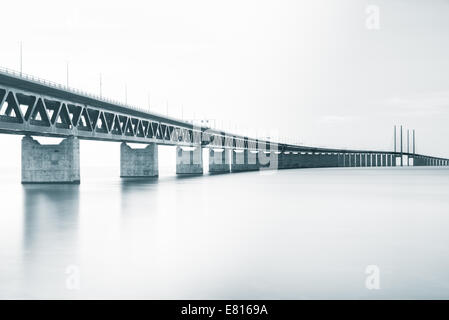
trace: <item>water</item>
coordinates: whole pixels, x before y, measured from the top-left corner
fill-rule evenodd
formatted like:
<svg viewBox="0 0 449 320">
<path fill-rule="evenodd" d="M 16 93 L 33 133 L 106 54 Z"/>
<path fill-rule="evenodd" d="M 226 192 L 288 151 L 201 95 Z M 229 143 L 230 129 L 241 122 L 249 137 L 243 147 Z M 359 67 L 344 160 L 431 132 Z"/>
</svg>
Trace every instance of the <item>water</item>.
<svg viewBox="0 0 449 320">
<path fill-rule="evenodd" d="M 0 184 L 0 298 L 125 298 L 168 299 L 318 299 L 449 298 L 449 170 L 442 168 L 358 168 L 285 170 L 267 173 L 256 172 L 184 178 L 166 175 L 154 180 L 119 180 L 116 170 L 83 168 L 82 185 L 21 185 L 19 172 L 2 172 Z M 377 265 L 380 271 L 380 290 L 368 290 L 365 285 L 367 265 Z"/>
</svg>

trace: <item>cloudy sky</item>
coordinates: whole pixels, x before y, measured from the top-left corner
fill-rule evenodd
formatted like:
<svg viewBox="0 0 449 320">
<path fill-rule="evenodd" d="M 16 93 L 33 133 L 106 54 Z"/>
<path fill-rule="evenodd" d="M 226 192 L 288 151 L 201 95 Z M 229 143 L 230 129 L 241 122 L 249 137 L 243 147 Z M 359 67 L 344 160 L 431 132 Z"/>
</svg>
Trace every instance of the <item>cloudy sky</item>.
<svg viewBox="0 0 449 320">
<path fill-rule="evenodd" d="M 449 157 L 449 39 L 449 1 L 392 0 L 363 0 L 253 1 L 242 0 L 214 1 L 210 0 L 120 1 L 21 1 L 2 3 L 0 66 L 19 69 L 19 42 L 23 42 L 23 72 L 65 84 L 67 62 L 69 66 L 69 85 L 96 93 L 99 89 L 99 78 L 102 73 L 103 95 L 120 100 L 125 100 L 125 85 L 129 103 L 147 108 L 149 99 L 151 110 L 177 117 L 217 119 L 217 125 L 240 132 L 251 132 L 260 136 L 280 136 L 309 145 L 350 148 L 393 149 L 393 124 L 416 129 L 417 152 Z M 9 146 L 18 154 L 20 137 L 1 136 L 0 144 Z M 373 6 L 379 10 L 378 29 L 371 27 Z M 88 142 L 106 153 L 119 146 L 101 146 L 108 143 Z M 14 161 L 11 155 L 2 161 Z"/>
</svg>

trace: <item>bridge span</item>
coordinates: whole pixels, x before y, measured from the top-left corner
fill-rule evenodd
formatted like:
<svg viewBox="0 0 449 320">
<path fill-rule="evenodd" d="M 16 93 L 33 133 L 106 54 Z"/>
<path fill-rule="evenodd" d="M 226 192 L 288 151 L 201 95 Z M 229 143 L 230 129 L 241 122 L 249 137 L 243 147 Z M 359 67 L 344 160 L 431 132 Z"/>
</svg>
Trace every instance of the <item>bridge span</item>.
<svg viewBox="0 0 449 320">
<path fill-rule="evenodd" d="M 22 141 L 22 183 L 80 183 L 79 139 L 84 139 L 121 142 L 121 158 L 120 173 L 122 177 L 158 177 L 158 145 L 176 145 L 176 174 L 203 174 L 202 148 L 209 148 L 209 172 L 218 173 L 271 169 L 334 167 L 389 167 L 404 164 L 418 166 L 449 166 L 448 159 L 412 153 L 385 151 L 332 149 L 288 144 L 248 137 L 201 126 L 196 126 L 189 122 L 128 106 L 120 103 L 31 76 L 5 69 L 0 71 L 0 133 L 25 135 Z M 32 136 L 60 137 L 65 139 L 58 145 L 40 145 Z M 141 143 L 147 146 L 142 149 L 133 149 L 126 143 Z"/>
</svg>

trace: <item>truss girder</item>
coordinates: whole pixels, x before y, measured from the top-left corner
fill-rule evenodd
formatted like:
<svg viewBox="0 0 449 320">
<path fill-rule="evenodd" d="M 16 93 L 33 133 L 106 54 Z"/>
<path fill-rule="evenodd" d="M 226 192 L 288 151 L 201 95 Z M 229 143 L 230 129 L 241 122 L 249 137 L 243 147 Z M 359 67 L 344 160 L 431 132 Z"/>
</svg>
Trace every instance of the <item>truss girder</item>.
<svg viewBox="0 0 449 320">
<path fill-rule="evenodd" d="M 135 116 L 135 112 L 131 108 L 129 115 L 124 111 L 118 112 L 113 109 L 83 104 L 76 101 L 70 101 L 0 85 L 0 132 L 64 137 L 65 136 L 76 136 L 82 139 L 90 139 L 144 143 L 152 143 L 187 146 L 196 146 L 201 145 L 213 148 L 226 148 L 257 149 L 257 141 L 242 137 L 227 136 L 224 132 L 218 132 L 192 126 L 186 123 L 186 126 L 180 126 L 165 122 L 154 119 Z"/>
</svg>

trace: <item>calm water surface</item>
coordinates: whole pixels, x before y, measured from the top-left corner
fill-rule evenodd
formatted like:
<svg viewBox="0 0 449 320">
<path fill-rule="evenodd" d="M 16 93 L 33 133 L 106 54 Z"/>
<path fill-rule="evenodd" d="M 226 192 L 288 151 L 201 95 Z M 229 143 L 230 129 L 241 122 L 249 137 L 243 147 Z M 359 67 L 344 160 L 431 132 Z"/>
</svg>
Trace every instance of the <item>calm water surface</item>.
<svg viewBox="0 0 449 320">
<path fill-rule="evenodd" d="M 0 186 L 0 298 L 136 298 L 159 299 L 291 299 L 328 298 L 349 299 L 408 298 L 449 298 L 449 170 L 441 168 L 343 168 L 339 169 L 309 169 L 180 178 L 164 176 L 154 180 L 119 180 L 117 172 L 84 170 L 81 185 L 21 185 L 17 172 L 2 172 Z M 368 290 L 365 286 L 367 265 L 377 265 L 380 271 L 380 290 Z"/>
</svg>

